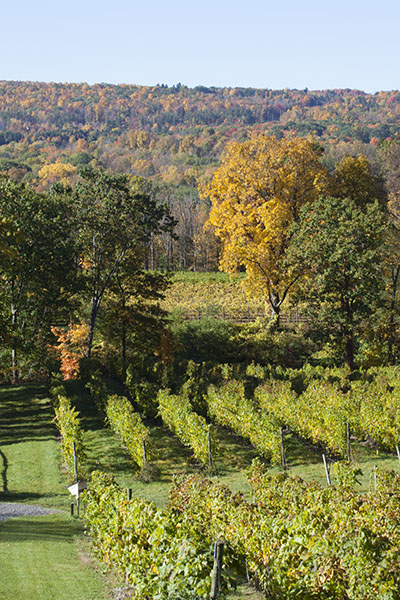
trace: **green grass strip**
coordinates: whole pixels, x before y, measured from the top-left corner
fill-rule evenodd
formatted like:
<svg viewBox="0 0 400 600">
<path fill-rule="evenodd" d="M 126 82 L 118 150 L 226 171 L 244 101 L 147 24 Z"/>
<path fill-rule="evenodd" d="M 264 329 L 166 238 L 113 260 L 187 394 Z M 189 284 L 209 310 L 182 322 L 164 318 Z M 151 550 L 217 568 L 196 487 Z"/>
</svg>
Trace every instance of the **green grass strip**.
<svg viewBox="0 0 400 600">
<path fill-rule="evenodd" d="M 65 515 L 55 514 L 43 517 L 27 517 L 0 522 L 0 598 L 18 600 L 102 600 L 107 598 L 102 577 L 88 563 L 85 552 L 80 553 L 77 546 L 82 528 L 82 523 Z"/>
</svg>

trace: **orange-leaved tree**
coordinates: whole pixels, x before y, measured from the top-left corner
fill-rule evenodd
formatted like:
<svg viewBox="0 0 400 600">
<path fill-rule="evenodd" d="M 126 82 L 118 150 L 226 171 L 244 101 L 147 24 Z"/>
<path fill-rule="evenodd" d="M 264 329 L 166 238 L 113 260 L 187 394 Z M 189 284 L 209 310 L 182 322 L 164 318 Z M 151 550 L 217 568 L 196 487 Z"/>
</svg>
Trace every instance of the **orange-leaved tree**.
<svg viewBox="0 0 400 600">
<path fill-rule="evenodd" d="M 51 330 L 57 339 L 57 344 L 52 347 L 58 355 L 61 363 L 60 370 L 63 375 L 64 380 L 75 379 L 79 377 L 79 360 L 85 356 L 89 329 L 88 325 L 83 322 L 78 324 L 72 324 L 67 328 L 52 327 Z"/>
<path fill-rule="evenodd" d="M 202 197 L 210 199 L 212 205 L 209 222 L 214 226 L 216 235 L 222 240 L 222 252 L 219 269 L 232 273 L 243 267 L 246 271 L 246 286 L 251 292 L 267 297 L 278 324 L 281 306 L 296 278 L 289 277 L 282 264 L 290 239 L 290 227 L 298 218 L 299 209 L 307 202 L 313 202 L 329 186 L 329 176 L 320 161 L 320 150 L 312 139 L 296 138 L 279 140 L 274 137 L 258 135 L 242 143 L 234 142 L 229 144 L 222 158 L 221 164 L 214 174 L 211 183 L 200 190 Z"/>
</svg>

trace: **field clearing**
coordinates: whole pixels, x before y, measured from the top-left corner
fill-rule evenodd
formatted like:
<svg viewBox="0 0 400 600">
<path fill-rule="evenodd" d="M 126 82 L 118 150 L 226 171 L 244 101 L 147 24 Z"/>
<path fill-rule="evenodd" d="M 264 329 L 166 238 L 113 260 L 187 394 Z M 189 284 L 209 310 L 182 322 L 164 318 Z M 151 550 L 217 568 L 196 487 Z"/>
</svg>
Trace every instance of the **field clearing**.
<svg viewBox="0 0 400 600">
<path fill-rule="evenodd" d="M 225 273 L 213 272 L 179 272 L 172 276 L 171 285 L 166 292 L 165 299 L 162 303 L 162 307 L 169 312 L 173 320 L 199 320 L 203 318 L 212 318 L 231 321 L 237 323 L 249 323 L 259 319 L 271 319 L 271 308 L 265 298 L 261 296 L 255 296 L 253 292 L 248 292 L 243 284 L 245 277 L 242 273 L 232 276 Z M 282 325 L 309 322 L 307 315 L 285 303 L 280 319 Z"/>
<path fill-rule="evenodd" d="M 242 285 L 244 280 L 243 274 L 239 274 L 233 277 L 225 273 L 219 272 L 206 273 L 200 272 L 178 272 L 171 277 L 171 286 L 167 289 L 163 307 L 174 314 L 189 311 L 200 311 L 202 315 L 212 316 L 219 313 L 223 309 L 228 312 L 238 310 L 265 313 L 266 305 L 264 298 L 257 298 L 253 295 L 249 296 Z"/>
</svg>

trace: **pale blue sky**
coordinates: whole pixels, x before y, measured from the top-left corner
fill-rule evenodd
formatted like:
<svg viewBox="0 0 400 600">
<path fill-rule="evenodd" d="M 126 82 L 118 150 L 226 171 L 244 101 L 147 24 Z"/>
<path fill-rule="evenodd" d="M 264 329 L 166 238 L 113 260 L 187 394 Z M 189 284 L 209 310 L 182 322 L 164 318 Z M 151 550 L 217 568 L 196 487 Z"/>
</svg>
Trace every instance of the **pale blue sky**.
<svg viewBox="0 0 400 600">
<path fill-rule="evenodd" d="M 240 2 L 224 0 L 201 0 L 197 2 L 170 0 L 139 1 L 135 0 L 71 0 L 64 2 L 45 0 L 3 0 L 0 13 L 2 24 L 0 42 L 0 80 L 129 83 L 146 85 L 182 83 L 191 87 L 198 85 L 256 87 L 278 89 L 287 87 L 300 89 L 353 88 L 370 92 L 399 89 L 400 35 L 400 0 L 336 0 L 329 2 L 325 0 L 244 0 Z"/>
</svg>

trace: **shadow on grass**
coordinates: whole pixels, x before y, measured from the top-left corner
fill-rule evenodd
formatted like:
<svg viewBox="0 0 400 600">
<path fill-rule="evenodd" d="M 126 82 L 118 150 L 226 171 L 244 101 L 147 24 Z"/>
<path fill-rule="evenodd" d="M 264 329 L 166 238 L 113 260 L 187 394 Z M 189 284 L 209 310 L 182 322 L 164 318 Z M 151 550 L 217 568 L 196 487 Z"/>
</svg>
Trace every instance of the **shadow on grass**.
<svg viewBox="0 0 400 600">
<path fill-rule="evenodd" d="M 289 433 L 284 436 L 284 445 L 287 462 L 290 467 L 298 466 L 306 464 L 309 465 L 316 465 L 322 463 L 322 454 L 324 450 L 318 446 L 314 445 L 310 442 L 301 438 L 293 433 Z"/>
<path fill-rule="evenodd" d="M 83 526 L 81 522 L 63 516 L 62 518 L 51 515 L 44 517 L 36 517 L 31 519 L 23 518 L 11 519 L 0 523 L 0 542 L 11 543 L 32 541 L 40 543 L 45 542 L 64 541 L 72 538 L 82 531 Z"/>
<path fill-rule="evenodd" d="M 214 462 L 216 466 L 219 475 L 224 476 L 244 469 L 250 466 L 251 462 L 257 455 L 255 448 L 247 441 L 243 437 L 238 436 L 228 429 L 220 426 L 215 426 L 217 442 L 217 448 L 213 455 Z"/>
<path fill-rule="evenodd" d="M 0 492 L 0 502 L 30 502 L 35 503 L 43 500 L 43 498 L 59 498 L 61 494 L 55 493 L 48 493 L 44 494 L 31 492 L 14 492 L 10 490 L 6 492 Z"/>
<path fill-rule="evenodd" d="M 99 469 L 117 473 L 125 471 L 134 471 L 134 468 L 120 442 L 112 432 L 103 428 L 101 431 L 97 431 L 93 436 L 93 430 L 86 432 L 85 443 L 86 457 L 85 462 L 85 466 L 88 472 Z"/>
<path fill-rule="evenodd" d="M 0 454 L 2 461 L 2 466 L 1 475 L 3 491 L 8 494 L 8 480 L 7 476 L 8 466 L 8 460 L 5 454 L 0 450 Z"/>
<path fill-rule="evenodd" d="M 2 446 L 27 441 L 41 441 L 55 438 L 56 433 L 56 429 L 52 422 L 54 415 L 50 401 L 46 399 L 48 395 L 48 391 L 46 385 L 39 385 L 30 384 L 22 386 L 0 387 L 0 442 Z"/>
</svg>

